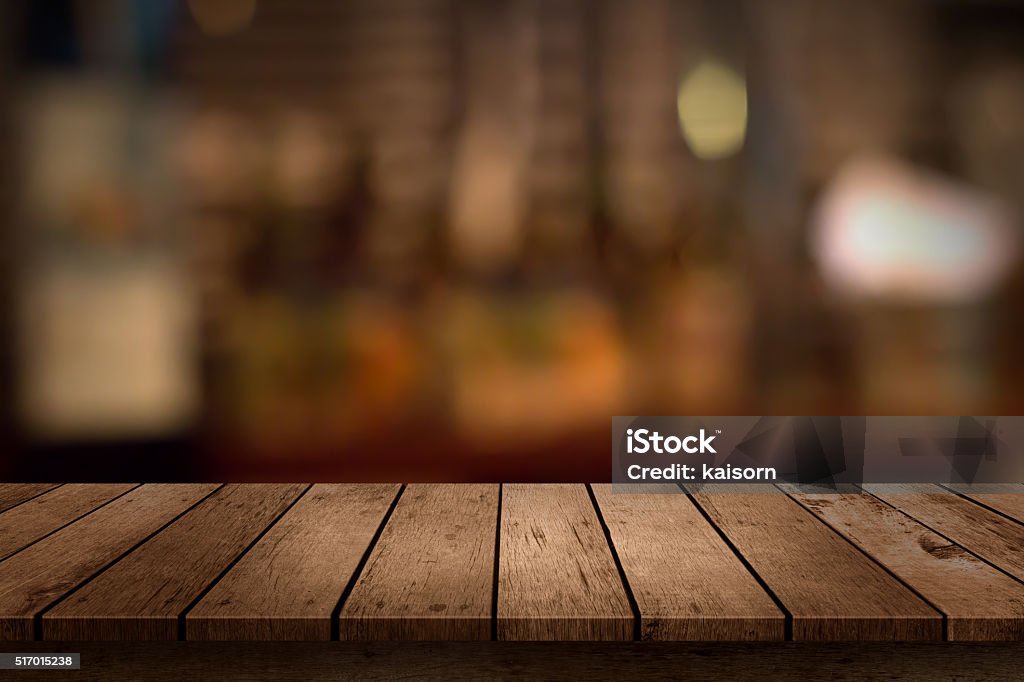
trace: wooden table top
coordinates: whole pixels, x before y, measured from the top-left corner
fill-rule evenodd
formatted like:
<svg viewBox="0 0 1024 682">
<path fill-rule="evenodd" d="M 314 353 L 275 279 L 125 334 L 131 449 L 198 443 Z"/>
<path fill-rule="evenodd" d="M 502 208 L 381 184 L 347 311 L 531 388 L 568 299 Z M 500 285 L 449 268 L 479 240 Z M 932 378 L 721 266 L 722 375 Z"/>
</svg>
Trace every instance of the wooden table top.
<svg viewBox="0 0 1024 682">
<path fill-rule="evenodd" d="M 606 485 L 460 484 L 87 484 L 0 484 L 0 640 L 703 640 L 1024 640 L 1024 485 L 992 493 L 927 487 L 879 487 L 862 494 L 825 495 L 771 487 L 756 493 L 626 494 Z"/>
</svg>

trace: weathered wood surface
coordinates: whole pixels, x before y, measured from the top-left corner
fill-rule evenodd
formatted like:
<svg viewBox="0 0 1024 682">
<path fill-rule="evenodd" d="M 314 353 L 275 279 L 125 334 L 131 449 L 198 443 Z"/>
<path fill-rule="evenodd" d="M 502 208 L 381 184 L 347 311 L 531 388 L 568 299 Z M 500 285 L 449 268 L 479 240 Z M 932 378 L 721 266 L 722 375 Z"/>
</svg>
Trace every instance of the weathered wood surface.
<svg viewBox="0 0 1024 682">
<path fill-rule="evenodd" d="M 497 638 L 505 640 L 624 640 L 633 638 L 634 618 L 621 577 L 585 486 L 577 484 L 543 485 L 505 485 L 503 490 L 497 613 Z"/>
<path fill-rule="evenodd" d="M 340 611 L 339 638 L 345 640 L 398 639 L 457 640 L 490 639 L 491 611 L 499 485 L 410 484 L 405 490 L 354 588 Z"/>
<path fill-rule="evenodd" d="M 0 513 L 57 487 L 58 484 L 0 484 Z"/>
<path fill-rule="evenodd" d="M 0 493 L 0 640 L 100 640 L 167 639 L 272 640 L 723 640 L 1024 640 L 1024 524 L 1017 521 L 1016 492 L 930 487 L 867 487 L 865 494 L 835 494 L 784 487 L 757 492 L 627 493 L 603 485 L 302 485 L 3 485 Z"/>
<path fill-rule="evenodd" d="M 0 560 L 15 552 L 74 521 L 136 487 L 130 484 L 87 484 L 83 485 L 67 485 L 56 488 L 22 503 L 0 514 Z"/>
<path fill-rule="evenodd" d="M 661 493 L 626 494 L 614 492 L 611 485 L 594 485 L 593 489 L 641 615 L 641 640 L 783 640 L 785 633 L 785 616 L 689 498 L 674 485 Z"/>
<path fill-rule="evenodd" d="M 217 485 L 196 484 L 192 485 L 147 485 L 133 491 L 58 532 L 0 562 L 0 639 L 32 639 L 34 634 L 33 620 L 42 611 L 108 566 L 116 564 L 118 559 L 215 490 Z"/>
<path fill-rule="evenodd" d="M 802 494 L 794 492 L 794 498 L 871 556 L 946 615 L 949 640 L 1024 640 L 1024 584 L 999 571 L 964 549 L 868 494 Z"/>
<path fill-rule="evenodd" d="M 187 615 L 187 639 L 213 640 L 331 640 L 332 614 L 399 490 L 399 485 L 337 485 L 321 484 L 313 487 Z"/>
<path fill-rule="evenodd" d="M 694 498 L 729 539 L 792 616 L 792 638 L 798 640 L 917 640 L 942 639 L 942 616 L 884 570 L 783 493 L 697 493 Z"/>
<path fill-rule="evenodd" d="M 873 494 L 888 504 L 928 526 L 946 538 L 999 567 L 1019 580 L 1024 580 L 1024 526 L 983 508 L 955 494 L 935 486 L 906 486 L 887 485 L 883 486 L 864 486 Z"/>
<path fill-rule="evenodd" d="M 304 485 L 226 485 L 162 532 L 116 564 L 43 616 L 43 638 L 52 640 L 131 639 L 178 639 L 178 616 L 306 489 Z"/>
<path fill-rule="evenodd" d="M 1019 522 L 1024 523 L 1024 484 L 993 484 L 991 485 L 951 485 L 946 487 L 968 498 Z"/>
</svg>

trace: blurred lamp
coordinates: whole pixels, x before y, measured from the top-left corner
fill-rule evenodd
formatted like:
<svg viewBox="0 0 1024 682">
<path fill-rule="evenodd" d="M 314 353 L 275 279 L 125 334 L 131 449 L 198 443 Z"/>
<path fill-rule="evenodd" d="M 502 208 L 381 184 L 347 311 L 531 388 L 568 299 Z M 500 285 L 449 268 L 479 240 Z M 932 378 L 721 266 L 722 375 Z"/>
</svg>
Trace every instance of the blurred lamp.
<svg viewBox="0 0 1024 682">
<path fill-rule="evenodd" d="M 827 281 L 840 293 L 857 298 L 883 298 L 922 303 L 964 303 L 977 301 L 992 293 L 1010 272 L 1019 252 L 1019 235 L 1011 224 L 1007 210 L 995 199 L 982 192 L 895 161 L 883 159 L 862 159 L 849 162 L 838 174 L 824 194 L 818 206 L 811 235 L 811 249 Z"/>
<path fill-rule="evenodd" d="M 682 133 L 693 154 L 703 160 L 717 160 L 733 155 L 741 149 L 745 139 L 748 115 L 746 83 L 742 76 L 732 69 L 714 60 L 702 59 L 685 77 L 680 86 L 677 98 L 677 107 Z"/>
</svg>

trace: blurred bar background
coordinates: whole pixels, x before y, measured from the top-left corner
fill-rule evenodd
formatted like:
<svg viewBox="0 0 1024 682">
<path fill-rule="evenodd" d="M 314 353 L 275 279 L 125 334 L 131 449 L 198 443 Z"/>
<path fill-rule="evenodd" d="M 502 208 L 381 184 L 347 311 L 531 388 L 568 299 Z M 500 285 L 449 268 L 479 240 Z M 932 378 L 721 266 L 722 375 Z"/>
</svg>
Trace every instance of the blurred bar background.
<svg viewBox="0 0 1024 682">
<path fill-rule="evenodd" d="M 608 481 L 610 416 L 634 414 L 1021 414 L 1024 271 L 1019 257 L 1024 184 L 1024 2 L 1005 0 L 161 0 L 40 0 L 0 4 L 0 480 L 307 480 Z"/>
</svg>

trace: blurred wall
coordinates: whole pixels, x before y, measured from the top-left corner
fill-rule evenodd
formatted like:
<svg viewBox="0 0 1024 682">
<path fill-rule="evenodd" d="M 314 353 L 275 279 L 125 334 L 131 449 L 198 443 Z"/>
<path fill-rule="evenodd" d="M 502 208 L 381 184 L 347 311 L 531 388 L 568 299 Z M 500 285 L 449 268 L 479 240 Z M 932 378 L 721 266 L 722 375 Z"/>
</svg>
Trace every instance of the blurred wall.
<svg viewBox="0 0 1024 682">
<path fill-rule="evenodd" d="M 5 464 L 21 478 L 58 470 L 82 477 L 487 480 L 601 480 L 607 476 L 609 417 L 615 414 L 719 414 L 1004 413 L 1019 411 L 1022 270 L 1016 254 L 1023 204 L 1024 4 L 956 1 L 536 0 L 198 0 L 150 3 L 109 0 L 12 4 L 19 39 L 8 52 L 19 149 L 0 170 L 26 189 L 3 213 L 12 247 L 4 249 L 11 370 L 1 383 L 14 427 L 25 438 Z M 971 297 L 943 296 L 941 282 L 959 282 L 980 265 L 992 272 L 992 286 Z M 883 270 L 888 285 L 869 292 L 829 271 L 838 250 L 859 276 Z"/>
</svg>

